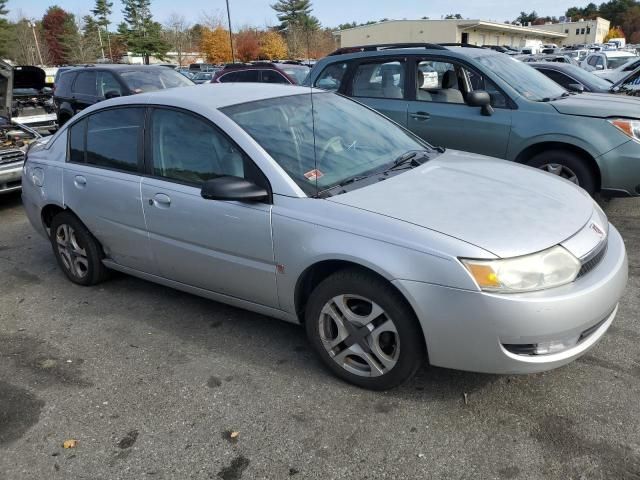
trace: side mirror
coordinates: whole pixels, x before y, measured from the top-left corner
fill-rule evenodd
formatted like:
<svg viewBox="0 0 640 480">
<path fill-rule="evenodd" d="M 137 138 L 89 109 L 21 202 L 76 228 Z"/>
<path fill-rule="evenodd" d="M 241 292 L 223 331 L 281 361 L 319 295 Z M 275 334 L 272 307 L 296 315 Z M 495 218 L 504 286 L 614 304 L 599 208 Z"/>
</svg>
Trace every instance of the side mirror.
<svg viewBox="0 0 640 480">
<path fill-rule="evenodd" d="M 584 85 L 576 83 L 572 84 L 567 85 L 567 89 L 572 92 L 581 93 L 583 93 L 585 89 L 584 90 Z"/>
<path fill-rule="evenodd" d="M 482 115 L 490 116 L 495 112 L 491 105 L 491 98 L 488 92 L 481 90 L 470 92 L 467 96 L 467 104 L 471 106 L 481 107 Z"/>
<path fill-rule="evenodd" d="M 595 69 L 599 71 L 604 70 L 604 66 L 601 64 L 599 64 L 595 66 Z"/>
<path fill-rule="evenodd" d="M 116 98 L 121 96 L 120 92 L 119 92 L 115 90 L 111 90 L 106 92 L 105 93 L 105 99 L 109 99 Z"/>
<path fill-rule="evenodd" d="M 244 201 L 249 201 L 258 202 L 267 200 L 269 195 L 265 189 L 243 178 L 225 175 L 206 181 L 201 188 L 201 195 L 204 199 L 213 200 Z"/>
</svg>

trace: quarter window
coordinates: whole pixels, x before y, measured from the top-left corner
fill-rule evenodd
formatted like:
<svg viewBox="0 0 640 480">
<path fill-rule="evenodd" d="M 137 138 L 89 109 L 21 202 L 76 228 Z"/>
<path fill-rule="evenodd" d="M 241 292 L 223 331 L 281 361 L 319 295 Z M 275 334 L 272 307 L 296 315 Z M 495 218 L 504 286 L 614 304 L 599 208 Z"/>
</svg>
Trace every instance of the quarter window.
<svg viewBox="0 0 640 480">
<path fill-rule="evenodd" d="M 318 77 L 315 82 L 314 86 L 321 89 L 332 91 L 336 91 L 340 89 L 342 81 L 347 69 L 347 63 L 337 63 L 327 66 Z"/>
<path fill-rule="evenodd" d="M 354 97 L 388 98 L 401 99 L 404 97 L 405 62 L 394 61 L 392 62 L 384 62 L 368 63 L 359 65 L 355 73 L 353 81 L 352 93 Z"/>
<path fill-rule="evenodd" d="M 85 145 L 86 119 L 84 119 L 76 123 L 69 128 L 69 142 L 68 161 L 76 163 L 84 163 L 85 159 Z"/>
<path fill-rule="evenodd" d="M 106 110 L 90 115 L 87 120 L 86 153 L 86 163 L 96 166 L 133 172 L 138 171 L 139 157 L 144 121 L 144 108 L 119 108 L 118 109 Z"/>
<path fill-rule="evenodd" d="M 157 109 L 152 112 L 152 141 L 153 171 L 156 176 L 188 183 L 200 184 L 215 177 L 226 175 L 245 177 L 244 164 L 244 157 L 234 144 L 209 123 L 202 119 L 192 115 L 174 110 Z"/>
<path fill-rule="evenodd" d="M 274 83 L 289 84 L 289 81 L 283 76 L 280 73 L 273 70 L 262 70 L 261 73 L 262 83 Z"/>
<path fill-rule="evenodd" d="M 72 92 L 90 96 L 96 96 L 96 71 L 88 71 L 79 73 L 73 85 Z"/>
</svg>

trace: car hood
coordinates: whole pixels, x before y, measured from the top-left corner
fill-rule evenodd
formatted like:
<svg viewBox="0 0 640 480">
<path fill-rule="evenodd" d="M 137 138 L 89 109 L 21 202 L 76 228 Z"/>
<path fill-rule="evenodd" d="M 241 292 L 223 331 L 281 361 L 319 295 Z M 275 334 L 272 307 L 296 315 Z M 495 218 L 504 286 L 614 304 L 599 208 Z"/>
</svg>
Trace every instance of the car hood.
<svg viewBox="0 0 640 480">
<path fill-rule="evenodd" d="M 15 66 L 13 74 L 13 89 L 29 89 L 42 90 L 45 86 L 46 74 L 44 70 L 35 66 Z"/>
<path fill-rule="evenodd" d="M 570 115 L 574 115 L 601 118 L 619 117 L 634 118 L 640 118 L 640 103 L 638 99 L 632 97 L 618 96 L 613 96 L 608 94 L 590 93 L 582 93 L 550 102 L 551 105 L 560 113 Z"/>
<path fill-rule="evenodd" d="M 588 222 L 593 213 L 593 201 L 585 192 L 567 181 L 535 169 L 510 162 L 459 151 L 448 151 L 435 159 L 411 170 L 374 184 L 329 198 L 330 201 L 389 217 L 448 235 L 479 247 L 500 257 L 513 257 L 544 250 L 562 242 L 575 234 Z"/>
</svg>

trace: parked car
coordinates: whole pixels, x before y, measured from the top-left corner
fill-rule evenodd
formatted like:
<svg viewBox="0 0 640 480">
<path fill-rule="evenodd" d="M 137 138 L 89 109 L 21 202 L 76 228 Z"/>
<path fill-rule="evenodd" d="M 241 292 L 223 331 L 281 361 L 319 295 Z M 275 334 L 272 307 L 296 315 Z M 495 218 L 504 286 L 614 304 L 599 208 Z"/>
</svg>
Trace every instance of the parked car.
<svg viewBox="0 0 640 480">
<path fill-rule="evenodd" d="M 612 83 L 581 68 L 574 65 L 562 63 L 548 62 L 541 62 L 537 63 L 529 63 L 529 65 L 545 75 L 568 91 L 580 92 L 603 93 L 612 93 L 613 84 Z"/>
<path fill-rule="evenodd" d="M 593 74 L 601 77 L 613 83 L 617 82 L 622 79 L 628 75 L 637 68 L 640 67 L 640 57 L 632 56 L 629 60 L 613 69 L 592 72 Z"/>
<path fill-rule="evenodd" d="M 567 55 L 561 54 L 539 54 L 535 55 L 517 55 L 513 57 L 525 63 L 538 62 L 549 62 L 562 63 L 574 65 L 578 66 L 579 64 L 576 60 L 571 57 Z"/>
<path fill-rule="evenodd" d="M 574 59 L 579 64 L 584 60 L 589 53 L 589 51 L 585 49 L 565 49 L 561 51 L 562 54 L 570 57 Z"/>
<path fill-rule="evenodd" d="M 204 72 L 214 72 L 220 69 L 221 68 L 217 66 L 212 64 L 202 63 L 193 63 L 195 64 L 190 64 L 189 69 L 189 71 L 195 74 L 195 73 Z"/>
<path fill-rule="evenodd" d="M 216 73 L 211 83 L 250 82 L 267 83 L 300 84 L 304 81 L 310 70 L 310 68 L 304 65 L 285 63 L 261 62 L 257 62 L 252 64 L 236 64 L 228 65 L 224 68 Z"/>
<path fill-rule="evenodd" d="M 617 94 L 622 94 L 635 97 L 640 96 L 640 67 L 639 67 L 622 79 L 614 84 L 611 88 L 611 92 Z"/>
<path fill-rule="evenodd" d="M 199 84 L 206 83 L 210 83 L 213 78 L 216 72 L 212 71 L 210 72 L 200 72 L 195 74 L 191 79 L 194 83 Z"/>
<path fill-rule="evenodd" d="M 192 81 L 174 70 L 162 66 L 140 65 L 125 65 L 107 64 L 74 67 L 62 72 L 56 81 L 54 95 L 58 124 L 62 125 L 82 109 L 106 99 L 163 89 L 195 85 Z"/>
<path fill-rule="evenodd" d="M 602 51 L 590 53 L 581 63 L 581 67 L 588 71 L 594 72 L 596 75 L 605 76 L 605 77 L 611 74 L 611 70 L 615 70 L 631 61 L 640 60 L 640 57 L 630 52 L 613 50 L 611 51 Z"/>
<path fill-rule="evenodd" d="M 30 144 L 41 137 L 36 131 L 26 126 L 16 123 L 11 120 L 13 109 L 12 91 L 13 87 L 13 69 L 10 65 L 0 62 L 0 195 L 21 189 L 21 175 L 24 162 L 24 155 Z"/>
<path fill-rule="evenodd" d="M 528 373 L 559 367 L 584 354 L 604 335 L 614 319 L 627 279 L 627 260 L 623 240 L 594 201 L 575 185 L 537 170 L 468 153 L 436 149 L 374 111 L 339 95 L 292 86 L 255 84 L 204 86 L 119 98 L 90 107 L 68 122 L 49 143 L 31 147 L 25 164 L 23 199 L 28 218 L 39 233 L 50 240 L 58 264 L 69 280 L 80 285 L 95 285 L 112 269 L 209 298 L 305 325 L 310 342 L 321 359 L 336 375 L 359 386 L 376 389 L 391 388 L 409 379 L 427 359 L 436 366 L 495 373 Z"/>
<path fill-rule="evenodd" d="M 48 134 L 57 129 L 57 122 L 52 97 L 52 92 L 50 88 L 46 87 L 45 80 L 46 75 L 44 70 L 35 66 L 18 66 L 14 67 L 0 60 L 0 74 L 7 82 L 2 89 L 8 96 L 6 100 L 10 103 L 11 114 L 6 116 L 17 124 L 24 125 L 41 133 Z"/>
<path fill-rule="evenodd" d="M 509 56 L 483 48 L 451 47 L 428 44 L 422 47 L 404 48 L 370 46 L 362 47 L 363 51 L 345 54 L 340 50 L 318 62 L 310 74 L 308 84 L 337 91 L 376 109 L 433 144 L 510 160 L 551 171 L 578 184 L 592 194 L 599 191 L 608 195 L 640 195 L 640 131 L 634 126 L 640 119 L 640 108 L 636 99 L 591 94 L 573 95 L 539 72 Z M 426 83 L 422 71 L 428 66 L 439 72 L 436 88 Z"/>
</svg>

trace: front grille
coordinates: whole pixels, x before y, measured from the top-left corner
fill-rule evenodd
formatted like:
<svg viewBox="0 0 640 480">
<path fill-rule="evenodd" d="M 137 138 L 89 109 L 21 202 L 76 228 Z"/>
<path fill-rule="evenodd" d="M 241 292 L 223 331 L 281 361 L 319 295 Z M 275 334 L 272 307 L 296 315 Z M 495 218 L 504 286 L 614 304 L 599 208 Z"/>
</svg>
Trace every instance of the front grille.
<svg viewBox="0 0 640 480">
<path fill-rule="evenodd" d="M 578 274 L 578 278 L 579 278 L 585 275 L 595 268 L 601 261 L 605 254 L 607 249 L 607 241 L 605 241 L 597 248 L 599 249 L 596 253 L 591 255 L 590 258 L 582 263 L 582 266 Z"/>
<path fill-rule="evenodd" d="M 8 151 L 3 151 L 5 152 L 0 151 L 0 164 L 6 164 L 20 161 L 24 160 L 24 153 L 19 150 L 12 150 Z"/>
</svg>

